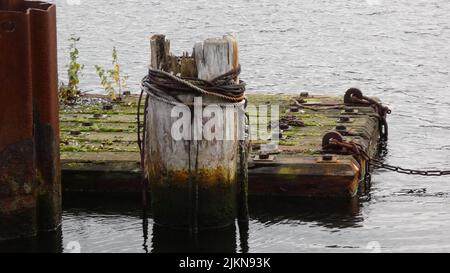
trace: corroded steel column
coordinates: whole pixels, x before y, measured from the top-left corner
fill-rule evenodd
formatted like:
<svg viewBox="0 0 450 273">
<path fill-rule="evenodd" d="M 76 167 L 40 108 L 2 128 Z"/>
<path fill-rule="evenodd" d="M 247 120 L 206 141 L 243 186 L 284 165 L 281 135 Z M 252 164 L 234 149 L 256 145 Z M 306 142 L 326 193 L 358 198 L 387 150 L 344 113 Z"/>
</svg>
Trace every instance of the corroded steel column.
<svg viewBox="0 0 450 273">
<path fill-rule="evenodd" d="M 39 230 L 52 230 L 60 225 L 61 210 L 60 205 L 61 192 L 60 185 L 58 108 L 57 85 L 56 9 L 54 5 L 42 2 L 17 0 L 15 1 L 0 1 L 0 240 L 22 237 L 35 236 Z"/>
</svg>

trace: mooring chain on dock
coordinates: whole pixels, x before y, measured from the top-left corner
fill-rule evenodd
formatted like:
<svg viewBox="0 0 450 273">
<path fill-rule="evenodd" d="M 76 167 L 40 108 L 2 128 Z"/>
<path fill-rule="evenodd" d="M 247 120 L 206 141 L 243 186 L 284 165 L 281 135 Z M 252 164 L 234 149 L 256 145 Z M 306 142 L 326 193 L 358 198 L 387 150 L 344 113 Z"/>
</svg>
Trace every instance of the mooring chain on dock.
<svg viewBox="0 0 450 273">
<path fill-rule="evenodd" d="M 378 115 L 379 123 L 380 136 L 381 140 L 386 141 L 388 138 L 388 130 L 387 115 L 392 113 L 391 109 L 385 106 L 379 102 L 372 98 L 363 95 L 362 91 L 356 88 L 350 88 L 346 93 L 344 97 L 344 104 L 353 104 L 360 105 L 369 106 L 373 107 L 376 111 Z"/>
<path fill-rule="evenodd" d="M 434 176 L 445 176 L 450 175 L 450 170 L 421 170 L 402 168 L 402 167 L 386 164 L 378 160 L 371 160 L 371 165 L 378 168 L 393 171 L 402 174 L 412 175 L 429 176 L 433 177 Z"/>
<path fill-rule="evenodd" d="M 421 170 L 405 168 L 384 163 L 380 160 L 371 157 L 366 153 L 361 145 L 352 141 L 348 142 L 340 139 L 329 139 L 329 146 L 325 145 L 323 149 L 340 147 L 346 149 L 347 153 L 357 157 L 360 157 L 365 160 L 367 164 L 371 166 L 379 169 L 383 169 L 407 175 L 428 176 L 434 177 L 439 176 L 445 176 L 450 175 L 450 170 Z M 361 164 L 361 160 L 358 160 L 360 164 Z"/>
</svg>

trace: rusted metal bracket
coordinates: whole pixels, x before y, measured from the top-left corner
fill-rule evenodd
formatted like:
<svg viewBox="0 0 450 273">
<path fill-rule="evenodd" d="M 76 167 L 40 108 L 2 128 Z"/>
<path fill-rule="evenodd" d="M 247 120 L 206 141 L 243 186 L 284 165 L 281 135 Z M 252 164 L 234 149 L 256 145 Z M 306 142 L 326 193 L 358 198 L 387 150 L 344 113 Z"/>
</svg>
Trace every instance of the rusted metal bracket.
<svg viewBox="0 0 450 273">
<path fill-rule="evenodd" d="M 388 136 L 388 130 L 387 115 L 392 113 L 391 109 L 383 105 L 375 99 L 370 98 L 363 95 L 362 91 L 356 88 L 350 88 L 346 93 L 344 97 L 344 103 L 347 105 L 355 105 L 368 107 L 372 107 L 376 110 L 378 114 L 379 124 L 380 139 L 387 142 Z"/>
<path fill-rule="evenodd" d="M 1 0 L 0 5 L 0 223 L 0 240 L 17 237 L 32 236 L 40 230 L 50 230 L 60 226 L 61 198 L 59 153 L 59 118 L 57 83 L 56 7 L 52 4 L 38 1 L 10 0 Z M 7 158 L 18 158 L 27 164 L 15 164 Z M 17 224 L 24 224 L 26 228 L 17 229 Z"/>
<path fill-rule="evenodd" d="M 338 132 L 334 131 L 331 131 L 324 135 L 322 142 L 322 150 L 328 153 L 334 153 L 338 152 L 342 150 L 342 148 L 341 146 L 332 144 L 332 140 L 335 140 L 340 142 L 344 140 L 343 136 Z"/>
</svg>

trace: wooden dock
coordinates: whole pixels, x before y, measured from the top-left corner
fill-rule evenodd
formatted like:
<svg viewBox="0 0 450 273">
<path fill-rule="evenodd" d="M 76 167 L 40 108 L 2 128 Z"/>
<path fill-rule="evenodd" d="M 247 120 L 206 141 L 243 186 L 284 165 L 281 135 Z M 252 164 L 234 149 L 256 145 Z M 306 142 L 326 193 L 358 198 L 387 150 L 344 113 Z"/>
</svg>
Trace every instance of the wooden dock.
<svg viewBox="0 0 450 273">
<path fill-rule="evenodd" d="M 379 141 L 379 124 L 376 111 L 371 106 L 346 106 L 343 102 L 343 97 L 307 96 L 281 94 L 248 94 L 249 103 L 255 105 L 279 104 L 283 130 L 278 147 L 272 147 L 265 141 L 252 141 L 251 157 L 249 164 L 249 195 L 328 197 L 355 197 L 365 184 L 360 182 L 366 173 L 365 166 L 351 155 L 334 155 L 330 158 L 324 158 L 322 151 L 322 138 L 328 131 L 343 130 L 344 140 L 359 143 L 370 156 L 375 156 Z M 123 193 L 136 193 L 141 192 L 140 156 L 137 141 L 137 108 L 138 98 L 134 96 L 125 97 L 122 102 L 114 105 L 113 109 L 105 110 L 102 105 L 107 101 L 105 98 L 88 96 L 83 103 L 75 106 L 62 106 L 60 110 L 61 134 L 62 182 L 64 192 Z M 294 103 L 299 107 L 291 107 Z"/>
</svg>

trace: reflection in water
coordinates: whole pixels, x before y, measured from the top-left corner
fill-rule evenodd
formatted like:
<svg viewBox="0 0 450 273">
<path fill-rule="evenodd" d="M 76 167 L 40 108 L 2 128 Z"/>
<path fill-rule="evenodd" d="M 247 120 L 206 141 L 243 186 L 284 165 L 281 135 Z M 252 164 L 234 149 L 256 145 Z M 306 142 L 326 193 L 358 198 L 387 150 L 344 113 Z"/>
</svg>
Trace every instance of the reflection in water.
<svg viewBox="0 0 450 273">
<path fill-rule="evenodd" d="M 284 222 L 282 223 L 314 222 L 322 226 L 329 228 L 340 228 L 357 227 L 363 220 L 360 210 L 361 205 L 357 197 L 350 200 L 331 200 L 303 199 L 288 197 L 252 197 L 250 200 L 250 215 L 252 219 L 269 225 Z"/>
<path fill-rule="evenodd" d="M 361 203 L 356 199 L 351 201 L 309 200 L 294 198 L 270 198 L 252 197 L 249 201 L 251 223 L 241 223 L 222 229 L 202 231 L 194 236 L 187 231 L 174 230 L 154 224 L 150 211 L 142 211 L 138 197 L 127 198 L 123 196 L 117 197 L 96 195 L 92 196 L 66 195 L 64 199 L 63 227 L 56 232 L 43 234 L 36 239 L 18 240 L 12 242 L 0 243 L 0 252 L 57 252 L 70 251 L 67 246 L 72 242 L 80 243 L 81 252 L 129 252 L 162 253 L 182 252 L 193 253 L 231 253 L 240 252 L 245 253 L 258 251 L 262 246 L 249 245 L 249 241 L 255 241 L 255 235 L 262 240 L 273 238 L 270 234 L 255 232 L 260 222 L 265 226 L 292 226 L 301 233 L 299 223 L 310 222 L 323 227 L 328 230 L 337 229 L 343 230 L 352 227 L 358 227 L 363 218 L 360 212 Z"/>
<path fill-rule="evenodd" d="M 231 253 L 240 252 L 245 253 L 257 251 L 261 247 L 249 246 L 249 234 L 255 235 L 255 229 L 260 222 L 267 226 L 273 226 L 282 225 L 300 228 L 299 223 L 304 222 L 312 222 L 327 229 L 333 229 L 337 228 L 341 230 L 351 227 L 357 227 L 363 219 L 360 213 L 361 203 L 356 199 L 350 201 L 310 200 L 291 198 L 250 198 L 250 223 L 241 223 L 222 229 L 202 231 L 198 234 L 194 235 L 186 231 L 168 229 L 154 224 L 151 215 L 151 211 L 143 212 L 139 206 L 139 198 L 112 197 L 88 196 L 76 196 L 65 196 L 63 219 L 63 228 L 56 232 L 43 234 L 39 238 L 0 243 L 0 252 L 61 252 L 70 250 L 63 248 L 73 241 L 81 244 L 81 252 L 124 252 L 167 253 L 177 252 L 198 253 Z M 256 236 L 271 237 L 272 236 L 263 233 Z"/>
<path fill-rule="evenodd" d="M 11 241 L 0 242 L 0 253 L 60 253 L 63 251 L 62 238 L 62 229 L 58 228 L 55 232 L 49 232 L 41 233 L 38 237 L 34 238 L 30 238 L 22 239 Z"/>
<path fill-rule="evenodd" d="M 142 217 L 142 221 L 143 237 L 144 241 L 142 246 L 145 253 L 149 253 L 148 246 L 148 225 L 149 227 L 148 218 L 148 213 L 146 209 L 144 209 Z"/>
<path fill-rule="evenodd" d="M 447 95 L 450 70 L 450 52 L 447 45 L 450 39 L 449 0 L 421 1 L 390 1 L 388 5 L 370 5 L 360 1 L 301 1 L 254 1 L 216 1 L 213 6 L 205 5 L 200 9 L 193 9 L 190 1 L 159 1 L 156 8 L 154 1 L 118 1 L 98 0 L 85 2 L 90 7 L 69 5 L 64 1 L 60 1 L 58 17 L 60 75 L 65 75 L 69 47 L 67 41 L 72 33 L 80 37 L 80 62 L 86 65 L 87 70 L 81 88 L 86 91 L 101 89 L 93 65 L 110 59 L 109 52 L 103 48 L 116 46 L 122 57 L 123 65 L 130 76 L 130 88 L 134 91 L 139 90 L 139 83 L 146 69 L 149 31 L 169 33 L 178 50 L 190 48 L 193 41 L 216 36 L 228 30 L 238 33 L 242 48 L 243 77 L 247 81 L 249 92 L 272 91 L 276 93 L 306 91 L 316 94 L 339 95 L 350 86 L 359 87 L 369 95 L 378 97 L 396 111 L 389 118 L 390 127 L 389 154 L 386 163 L 427 168 L 449 165 L 448 133 L 450 96 Z M 379 241 L 383 251 L 450 251 L 450 237 L 447 232 L 450 227 L 450 185 L 447 178 L 405 177 L 379 170 L 375 172 L 369 194 L 363 204 L 334 204 L 330 202 L 298 202 L 283 198 L 275 202 L 250 202 L 250 251 L 329 251 L 342 250 L 349 246 L 351 250 L 365 251 L 369 241 Z M 161 246 L 152 242 L 148 226 L 153 224 L 151 217 L 142 222 L 140 199 L 138 194 L 131 204 L 108 196 L 109 203 L 95 198 L 80 200 L 72 205 L 64 195 L 64 247 L 71 241 L 80 241 L 83 252 L 130 252 L 151 251 L 146 238 L 157 247 Z M 62 251 L 59 243 L 40 244 L 35 239 L 0 243 L 0 251 L 30 251 L 49 250 Z M 240 247 L 243 252 L 248 246 L 245 229 L 239 229 Z M 203 18 L 212 16 L 216 19 L 205 26 Z M 273 47 L 282 49 L 273 54 L 267 54 Z M 101 33 L 116 32 L 115 39 Z M 117 16 L 99 16 L 101 12 Z M 156 237 L 154 242 L 163 242 L 162 238 Z"/>
<path fill-rule="evenodd" d="M 176 230 L 154 224 L 153 223 L 152 246 L 152 253 L 172 253 L 176 252 L 199 253 L 235 253 L 237 250 L 236 237 L 237 239 L 236 228 L 235 224 L 225 228 L 201 231 L 197 234 L 193 234 L 186 230 Z M 240 250 L 243 253 L 247 253 L 249 249 L 248 243 L 249 235 L 249 222 L 238 222 Z M 143 211 L 143 236 L 144 240 L 143 247 L 145 253 L 149 253 L 148 248 L 148 228 L 149 230 L 148 211 Z"/>
<path fill-rule="evenodd" d="M 248 253 L 249 251 L 249 242 L 248 244 L 249 236 L 249 222 L 238 222 L 240 243 L 240 252 L 243 253 Z"/>
<path fill-rule="evenodd" d="M 197 234 L 193 234 L 188 231 L 182 230 L 175 230 L 153 224 L 152 251 L 154 253 L 172 253 L 176 252 L 189 253 L 234 253 L 237 251 L 236 236 L 236 227 L 233 225 L 229 227 L 220 229 L 208 230 L 201 231 Z"/>
</svg>

